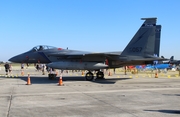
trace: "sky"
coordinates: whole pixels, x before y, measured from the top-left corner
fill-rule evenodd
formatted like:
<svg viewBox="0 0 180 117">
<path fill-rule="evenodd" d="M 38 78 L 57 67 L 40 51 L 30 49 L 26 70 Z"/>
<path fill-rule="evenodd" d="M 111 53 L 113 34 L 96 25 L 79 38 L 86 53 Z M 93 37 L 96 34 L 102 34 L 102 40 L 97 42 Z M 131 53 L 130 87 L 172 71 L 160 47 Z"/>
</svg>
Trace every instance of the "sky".
<svg viewBox="0 0 180 117">
<path fill-rule="evenodd" d="M 8 59 L 16 55 L 27 51 L 38 45 L 46 45 L 64 48 L 67 48 L 75 50 L 80 50 L 96 52 L 119 51 L 123 50 L 132 38 L 139 28 L 143 22 L 140 18 L 147 17 L 157 17 L 157 24 L 162 24 L 161 37 L 160 54 L 167 58 L 173 55 L 176 59 L 180 59 L 180 52 L 179 54 L 180 46 L 180 0 L 152 0 L 148 1 L 144 0 L 0 0 L 0 61 L 8 61 Z"/>
</svg>

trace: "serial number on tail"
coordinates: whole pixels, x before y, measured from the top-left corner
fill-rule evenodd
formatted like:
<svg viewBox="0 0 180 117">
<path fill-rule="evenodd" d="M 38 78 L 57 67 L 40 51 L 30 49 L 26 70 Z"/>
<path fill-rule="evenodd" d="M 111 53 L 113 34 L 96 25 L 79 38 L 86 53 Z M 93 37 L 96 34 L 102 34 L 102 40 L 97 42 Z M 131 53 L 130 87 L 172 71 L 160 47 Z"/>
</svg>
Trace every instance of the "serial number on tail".
<svg viewBox="0 0 180 117">
<path fill-rule="evenodd" d="M 128 51 L 133 52 L 141 52 L 142 51 L 142 47 L 132 47 L 128 49 L 130 50 Z"/>
</svg>

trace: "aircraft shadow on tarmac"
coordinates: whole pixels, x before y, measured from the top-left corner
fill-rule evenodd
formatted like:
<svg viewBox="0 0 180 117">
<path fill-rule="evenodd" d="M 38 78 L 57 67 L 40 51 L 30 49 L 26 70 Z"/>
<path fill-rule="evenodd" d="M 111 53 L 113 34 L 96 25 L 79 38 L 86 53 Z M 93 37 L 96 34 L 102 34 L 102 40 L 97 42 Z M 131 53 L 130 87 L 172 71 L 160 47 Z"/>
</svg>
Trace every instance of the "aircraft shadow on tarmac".
<svg viewBox="0 0 180 117">
<path fill-rule="evenodd" d="M 107 78 L 103 79 L 97 79 L 93 81 L 86 81 L 83 75 L 82 77 L 80 76 L 75 76 L 71 77 L 67 76 L 64 76 L 63 79 L 63 81 L 67 82 L 70 81 L 75 81 L 73 82 L 80 81 L 91 82 L 95 83 L 104 84 L 113 84 L 120 80 L 127 80 L 132 78 L 117 78 L 105 79 Z M 57 77 L 54 79 L 50 79 L 47 77 L 43 77 L 31 76 L 30 79 L 31 79 L 31 83 L 34 84 L 45 84 L 58 83 L 59 77 Z M 27 81 L 27 76 L 22 76 L 20 77 L 19 78 L 25 81 Z"/>
<path fill-rule="evenodd" d="M 180 94 L 164 94 L 162 95 L 169 96 L 180 96 Z"/>
<path fill-rule="evenodd" d="M 158 112 L 171 114 L 180 114 L 180 110 L 143 110 L 145 111 Z"/>
</svg>

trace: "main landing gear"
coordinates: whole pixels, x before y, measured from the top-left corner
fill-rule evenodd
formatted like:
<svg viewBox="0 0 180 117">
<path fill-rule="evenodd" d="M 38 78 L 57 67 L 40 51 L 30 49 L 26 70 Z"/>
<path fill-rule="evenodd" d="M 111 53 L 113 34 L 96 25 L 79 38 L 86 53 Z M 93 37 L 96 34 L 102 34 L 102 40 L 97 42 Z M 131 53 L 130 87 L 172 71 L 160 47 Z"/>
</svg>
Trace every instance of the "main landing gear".
<svg viewBox="0 0 180 117">
<path fill-rule="evenodd" d="M 88 73 L 87 72 L 85 77 L 87 81 L 92 81 L 94 78 L 94 76 L 92 72 L 90 70 Z M 104 73 L 101 71 L 97 71 L 96 75 L 96 79 L 104 79 Z"/>
<path fill-rule="evenodd" d="M 85 77 L 87 81 L 91 81 L 95 78 L 94 77 L 93 73 L 89 71 L 88 74 L 87 72 Z"/>
</svg>

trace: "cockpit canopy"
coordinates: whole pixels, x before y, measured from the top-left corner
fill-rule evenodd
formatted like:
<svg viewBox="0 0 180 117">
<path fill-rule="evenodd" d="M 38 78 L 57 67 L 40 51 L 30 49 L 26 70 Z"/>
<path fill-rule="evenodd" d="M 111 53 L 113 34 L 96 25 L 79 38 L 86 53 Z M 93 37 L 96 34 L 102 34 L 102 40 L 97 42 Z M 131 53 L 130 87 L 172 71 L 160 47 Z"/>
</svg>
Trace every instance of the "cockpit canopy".
<svg viewBox="0 0 180 117">
<path fill-rule="evenodd" d="M 56 47 L 44 45 L 40 45 L 33 47 L 34 48 L 30 51 L 38 51 L 50 49 L 56 48 Z"/>
</svg>

